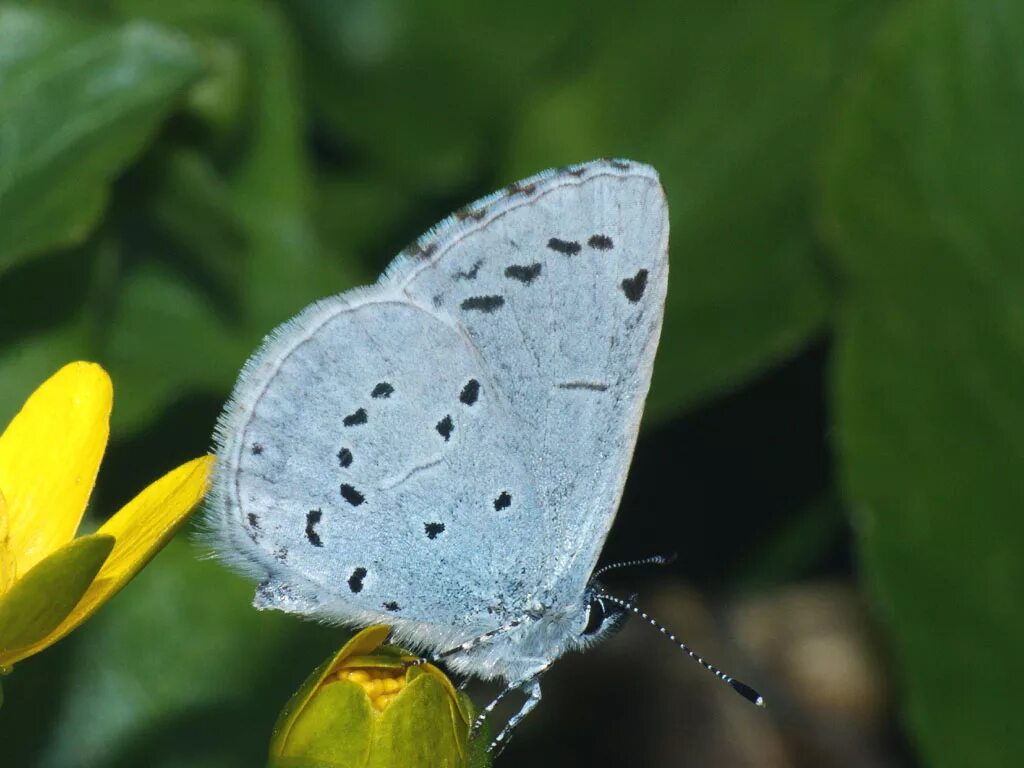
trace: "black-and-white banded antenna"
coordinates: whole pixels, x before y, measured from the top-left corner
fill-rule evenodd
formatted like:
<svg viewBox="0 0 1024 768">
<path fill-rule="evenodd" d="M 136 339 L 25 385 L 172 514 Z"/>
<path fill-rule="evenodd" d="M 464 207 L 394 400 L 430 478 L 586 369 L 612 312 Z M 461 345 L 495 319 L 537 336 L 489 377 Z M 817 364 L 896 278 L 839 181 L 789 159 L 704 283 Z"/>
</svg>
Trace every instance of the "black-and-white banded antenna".
<svg viewBox="0 0 1024 768">
<path fill-rule="evenodd" d="M 630 602 L 605 593 L 601 593 L 596 596 L 613 603 L 641 617 L 675 644 L 691 658 L 746 699 L 757 706 L 764 707 L 765 703 L 763 697 L 751 687 L 727 674 L 715 666 L 706 661 L 685 643 L 681 641 L 663 625 L 655 619 Z"/>
<path fill-rule="evenodd" d="M 600 568 L 593 573 L 591 578 L 596 578 L 609 571 L 621 568 L 649 565 L 666 565 L 672 562 L 676 559 L 676 555 L 673 554 L 668 556 L 656 555 L 640 559 L 610 563 Z"/>
</svg>

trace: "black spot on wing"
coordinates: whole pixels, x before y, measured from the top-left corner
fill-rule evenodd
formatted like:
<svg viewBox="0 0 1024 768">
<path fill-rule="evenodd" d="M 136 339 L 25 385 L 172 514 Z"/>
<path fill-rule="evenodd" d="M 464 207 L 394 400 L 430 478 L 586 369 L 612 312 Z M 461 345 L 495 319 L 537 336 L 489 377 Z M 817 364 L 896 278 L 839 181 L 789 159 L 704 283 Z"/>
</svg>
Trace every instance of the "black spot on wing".
<svg viewBox="0 0 1024 768">
<path fill-rule="evenodd" d="M 613 242 L 611 237 L 601 234 L 595 234 L 590 237 L 587 243 L 589 247 L 599 250 L 609 250 L 613 248 Z"/>
<path fill-rule="evenodd" d="M 257 456 L 261 455 L 264 449 L 261 443 L 254 443 L 251 447 L 251 451 L 252 455 Z"/>
<path fill-rule="evenodd" d="M 402 254 L 409 258 L 415 258 L 428 259 L 436 252 L 437 248 L 436 243 L 430 243 L 426 245 L 421 245 L 417 242 L 412 244 L 403 250 Z"/>
<path fill-rule="evenodd" d="M 392 612 L 396 612 L 401 610 L 399 604 L 395 601 L 389 601 L 384 603 L 383 602 L 383 607 L 388 611 Z"/>
<path fill-rule="evenodd" d="M 352 452 L 347 448 L 341 448 L 337 455 L 339 461 L 339 465 L 343 468 L 347 468 L 352 464 L 353 458 Z"/>
<path fill-rule="evenodd" d="M 528 265 L 511 265 L 505 269 L 504 273 L 506 277 L 516 280 L 526 285 L 528 285 L 539 276 L 542 270 L 542 266 L 539 262 Z"/>
<path fill-rule="evenodd" d="M 482 260 L 477 260 L 469 270 L 463 271 L 458 271 L 454 273 L 453 278 L 457 280 L 475 280 L 482 264 Z"/>
<path fill-rule="evenodd" d="M 526 196 L 532 195 L 536 190 L 536 185 L 532 183 L 524 185 L 517 182 L 506 188 L 506 192 L 510 196 L 517 194 L 522 194 Z"/>
<path fill-rule="evenodd" d="M 259 530 L 260 527 L 257 515 L 253 513 L 248 513 L 247 518 L 250 527 L 255 530 Z"/>
<path fill-rule="evenodd" d="M 608 384 L 597 382 L 574 381 L 572 382 L 562 382 L 557 385 L 557 388 L 569 390 L 588 390 L 600 392 L 606 391 L 609 387 Z"/>
<path fill-rule="evenodd" d="M 627 278 L 622 281 L 621 287 L 626 297 L 630 302 L 634 303 L 638 302 L 643 295 L 647 284 L 648 271 L 644 269 L 640 269 L 633 278 Z"/>
<path fill-rule="evenodd" d="M 582 247 L 580 243 L 576 241 L 566 241 L 553 237 L 548 240 L 547 246 L 549 249 L 568 256 L 576 255 L 581 251 Z"/>
<path fill-rule="evenodd" d="M 435 427 L 437 431 L 444 439 L 447 442 L 451 436 L 454 426 L 452 419 L 450 415 L 446 415 L 443 419 L 438 422 Z"/>
<path fill-rule="evenodd" d="M 507 508 L 511 505 L 512 499 L 511 495 L 507 491 L 503 491 L 494 501 L 493 504 L 495 511 L 500 511 Z"/>
<path fill-rule="evenodd" d="M 482 219 L 486 214 L 486 209 L 475 210 L 467 207 L 455 211 L 455 218 L 461 221 L 468 219 L 472 219 L 478 221 Z"/>
<path fill-rule="evenodd" d="M 347 427 L 352 426 L 367 424 L 367 411 L 363 408 L 359 408 L 357 411 L 343 418 L 343 425 Z"/>
<path fill-rule="evenodd" d="M 631 166 L 628 162 L 621 160 L 610 160 L 609 163 L 612 167 L 622 170 L 629 170 Z"/>
<path fill-rule="evenodd" d="M 316 525 L 320 522 L 322 515 L 322 509 L 316 509 L 308 511 L 305 530 L 305 534 L 311 545 L 318 547 L 323 547 L 322 542 L 318 534 L 315 530 Z"/>
<path fill-rule="evenodd" d="M 435 522 L 424 523 L 425 532 L 428 538 L 432 540 L 436 538 L 439 534 L 444 532 L 445 526 L 443 523 Z"/>
<path fill-rule="evenodd" d="M 367 573 L 367 569 L 363 567 L 356 567 L 347 581 L 351 592 L 356 593 L 362 592 L 363 587 L 363 581 Z"/>
<path fill-rule="evenodd" d="M 340 493 L 344 500 L 353 506 L 360 506 L 365 500 L 365 496 L 351 485 L 346 483 L 340 485 Z"/>
<path fill-rule="evenodd" d="M 382 398 L 389 398 L 394 392 L 394 388 L 389 382 L 379 382 L 374 388 L 371 393 L 371 397 L 379 399 Z"/>
<path fill-rule="evenodd" d="M 490 313 L 504 305 L 505 301 L 503 297 L 499 295 L 489 295 L 487 296 L 476 296 L 465 299 L 461 304 L 462 310 L 470 310 L 481 311 L 485 313 Z"/>
<path fill-rule="evenodd" d="M 470 379 L 463 388 L 459 398 L 462 403 L 469 406 L 473 405 L 478 399 L 480 388 L 480 383 L 475 379 Z"/>
</svg>

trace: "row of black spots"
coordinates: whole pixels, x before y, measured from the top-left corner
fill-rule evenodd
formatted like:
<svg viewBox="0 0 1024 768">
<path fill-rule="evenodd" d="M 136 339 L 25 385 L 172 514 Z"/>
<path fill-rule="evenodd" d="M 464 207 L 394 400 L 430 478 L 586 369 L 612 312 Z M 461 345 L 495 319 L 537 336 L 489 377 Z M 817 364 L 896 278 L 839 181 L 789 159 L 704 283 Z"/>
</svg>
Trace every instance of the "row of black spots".
<svg viewBox="0 0 1024 768">
<path fill-rule="evenodd" d="M 476 260 L 470 270 L 458 271 L 453 274 L 453 279 L 458 280 L 475 280 L 482 265 L 482 260 Z"/>
<path fill-rule="evenodd" d="M 322 509 L 317 509 L 308 511 L 306 520 L 305 535 L 312 546 L 319 547 L 323 546 L 320 536 L 315 529 L 322 517 Z"/>
<path fill-rule="evenodd" d="M 435 428 L 440 435 L 444 438 L 445 442 L 448 442 L 454 429 L 454 424 L 450 415 L 447 415 L 436 424 Z"/>
<path fill-rule="evenodd" d="M 343 425 L 347 427 L 362 425 L 366 424 L 368 420 L 368 416 L 365 408 L 360 408 L 343 418 Z"/>
<path fill-rule="evenodd" d="M 351 485 L 347 483 L 342 483 L 340 486 L 340 493 L 343 499 L 351 505 L 354 506 L 358 506 L 364 503 L 365 499 L 364 495 Z"/>
<path fill-rule="evenodd" d="M 438 522 L 425 522 L 424 525 L 425 533 L 428 539 L 432 540 L 436 539 L 437 536 L 445 531 L 445 524 Z"/>
<path fill-rule="evenodd" d="M 461 308 L 468 311 L 480 311 L 486 314 L 493 312 L 504 305 L 505 299 L 499 295 L 488 295 L 484 296 L 476 296 L 470 297 L 462 301 Z"/>
<path fill-rule="evenodd" d="M 583 246 L 577 241 L 568 241 L 553 237 L 548 240 L 547 246 L 549 249 L 568 256 L 573 256 L 581 252 Z M 610 250 L 614 247 L 614 242 L 610 236 L 603 234 L 594 234 L 587 241 L 587 245 L 592 249 L 605 251 Z"/>
<path fill-rule="evenodd" d="M 582 249 L 581 244 L 577 241 L 566 241 L 552 236 L 546 245 L 549 249 L 567 256 L 572 256 L 578 254 Z"/>
<path fill-rule="evenodd" d="M 460 402 L 470 407 L 477 402 L 480 391 L 480 384 L 478 380 L 474 379 L 470 379 L 464 386 L 459 396 Z"/>
<path fill-rule="evenodd" d="M 362 591 L 363 587 L 363 581 L 367 574 L 367 569 L 364 567 L 356 567 L 353 571 L 348 580 L 348 585 L 352 593 L 358 593 Z"/>
<path fill-rule="evenodd" d="M 634 277 L 623 279 L 621 285 L 622 290 L 628 300 L 632 303 L 638 302 L 643 295 L 647 284 L 648 272 L 646 269 L 640 269 Z"/>
<path fill-rule="evenodd" d="M 511 265 L 506 268 L 504 272 L 506 277 L 519 281 L 525 285 L 529 285 L 541 274 L 542 266 L 539 262 L 528 265 Z"/>
<path fill-rule="evenodd" d="M 365 408 L 360 408 L 343 418 L 343 426 L 348 427 L 365 425 L 368 421 L 368 414 Z M 371 397 L 375 399 L 389 399 L 395 391 L 393 385 L 385 381 L 381 381 L 374 386 L 370 393 Z M 341 468 L 348 468 L 353 460 L 353 455 L 350 449 L 344 447 L 339 450 L 337 457 Z"/>
<path fill-rule="evenodd" d="M 400 605 L 395 601 L 387 601 L 382 604 L 385 609 L 390 612 L 397 612 L 401 610 Z"/>
<path fill-rule="evenodd" d="M 510 494 L 506 491 L 502 491 L 499 495 L 493 502 L 494 511 L 501 511 L 511 506 L 512 498 Z"/>
</svg>

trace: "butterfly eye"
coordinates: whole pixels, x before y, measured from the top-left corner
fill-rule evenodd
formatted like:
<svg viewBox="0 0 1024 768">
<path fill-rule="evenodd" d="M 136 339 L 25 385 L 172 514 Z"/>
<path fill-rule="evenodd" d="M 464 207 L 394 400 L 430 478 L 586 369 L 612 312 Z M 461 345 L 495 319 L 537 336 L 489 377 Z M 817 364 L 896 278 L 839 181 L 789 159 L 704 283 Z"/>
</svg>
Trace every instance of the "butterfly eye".
<svg viewBox="0 0 1024 768">
<path fill-rule="evenodd" d="M 590 636 L 595 634 L 600 631 L 603 625 L 607 614 L 603 600 L 598 598 L 590 601 L 587 610 L 587 623 L 581 635 Z"/>
</svg>

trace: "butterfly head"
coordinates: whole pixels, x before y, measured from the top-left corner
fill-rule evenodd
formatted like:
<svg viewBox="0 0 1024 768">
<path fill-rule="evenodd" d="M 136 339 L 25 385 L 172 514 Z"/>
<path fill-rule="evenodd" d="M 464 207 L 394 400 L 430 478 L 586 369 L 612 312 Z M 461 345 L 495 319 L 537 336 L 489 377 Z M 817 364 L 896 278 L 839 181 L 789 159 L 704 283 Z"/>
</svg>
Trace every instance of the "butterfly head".
<svg viewBox="0 0 1024 768">
<path fill-rule="evenodd" d="M 586 648 L 612 635 L 622 627 L 630 612 L 626 608 L 606 598 L 603 585 L 595 579 L 591 579 L 583 597 L 583 609 L 579 616 L 579 622 L 576 643 L 577 648 Z M 630 601 L 636 600 L 636 595 L 631 595 Z"/>
<path fill-rule="evenodd" d="M 630 614 L 635 614 L 665 636 L 687 655 L 750 702 L 760 707 L 764 707 L 764 699 L 757 691 L 706 661 L 659 622 L 637 607 L 635 594 L 624 600 L 608 593 L 597 578 L 611 569 L 651 564 L 665 565 L 675 557 L 654 556 L 647 558 L 610 564 L 597 570 L 591 577 L 583 597 L 584 608 L 580 612 L 581 629 L 575 647 L 585 648 L 619 629 Z"/>
</svg>

